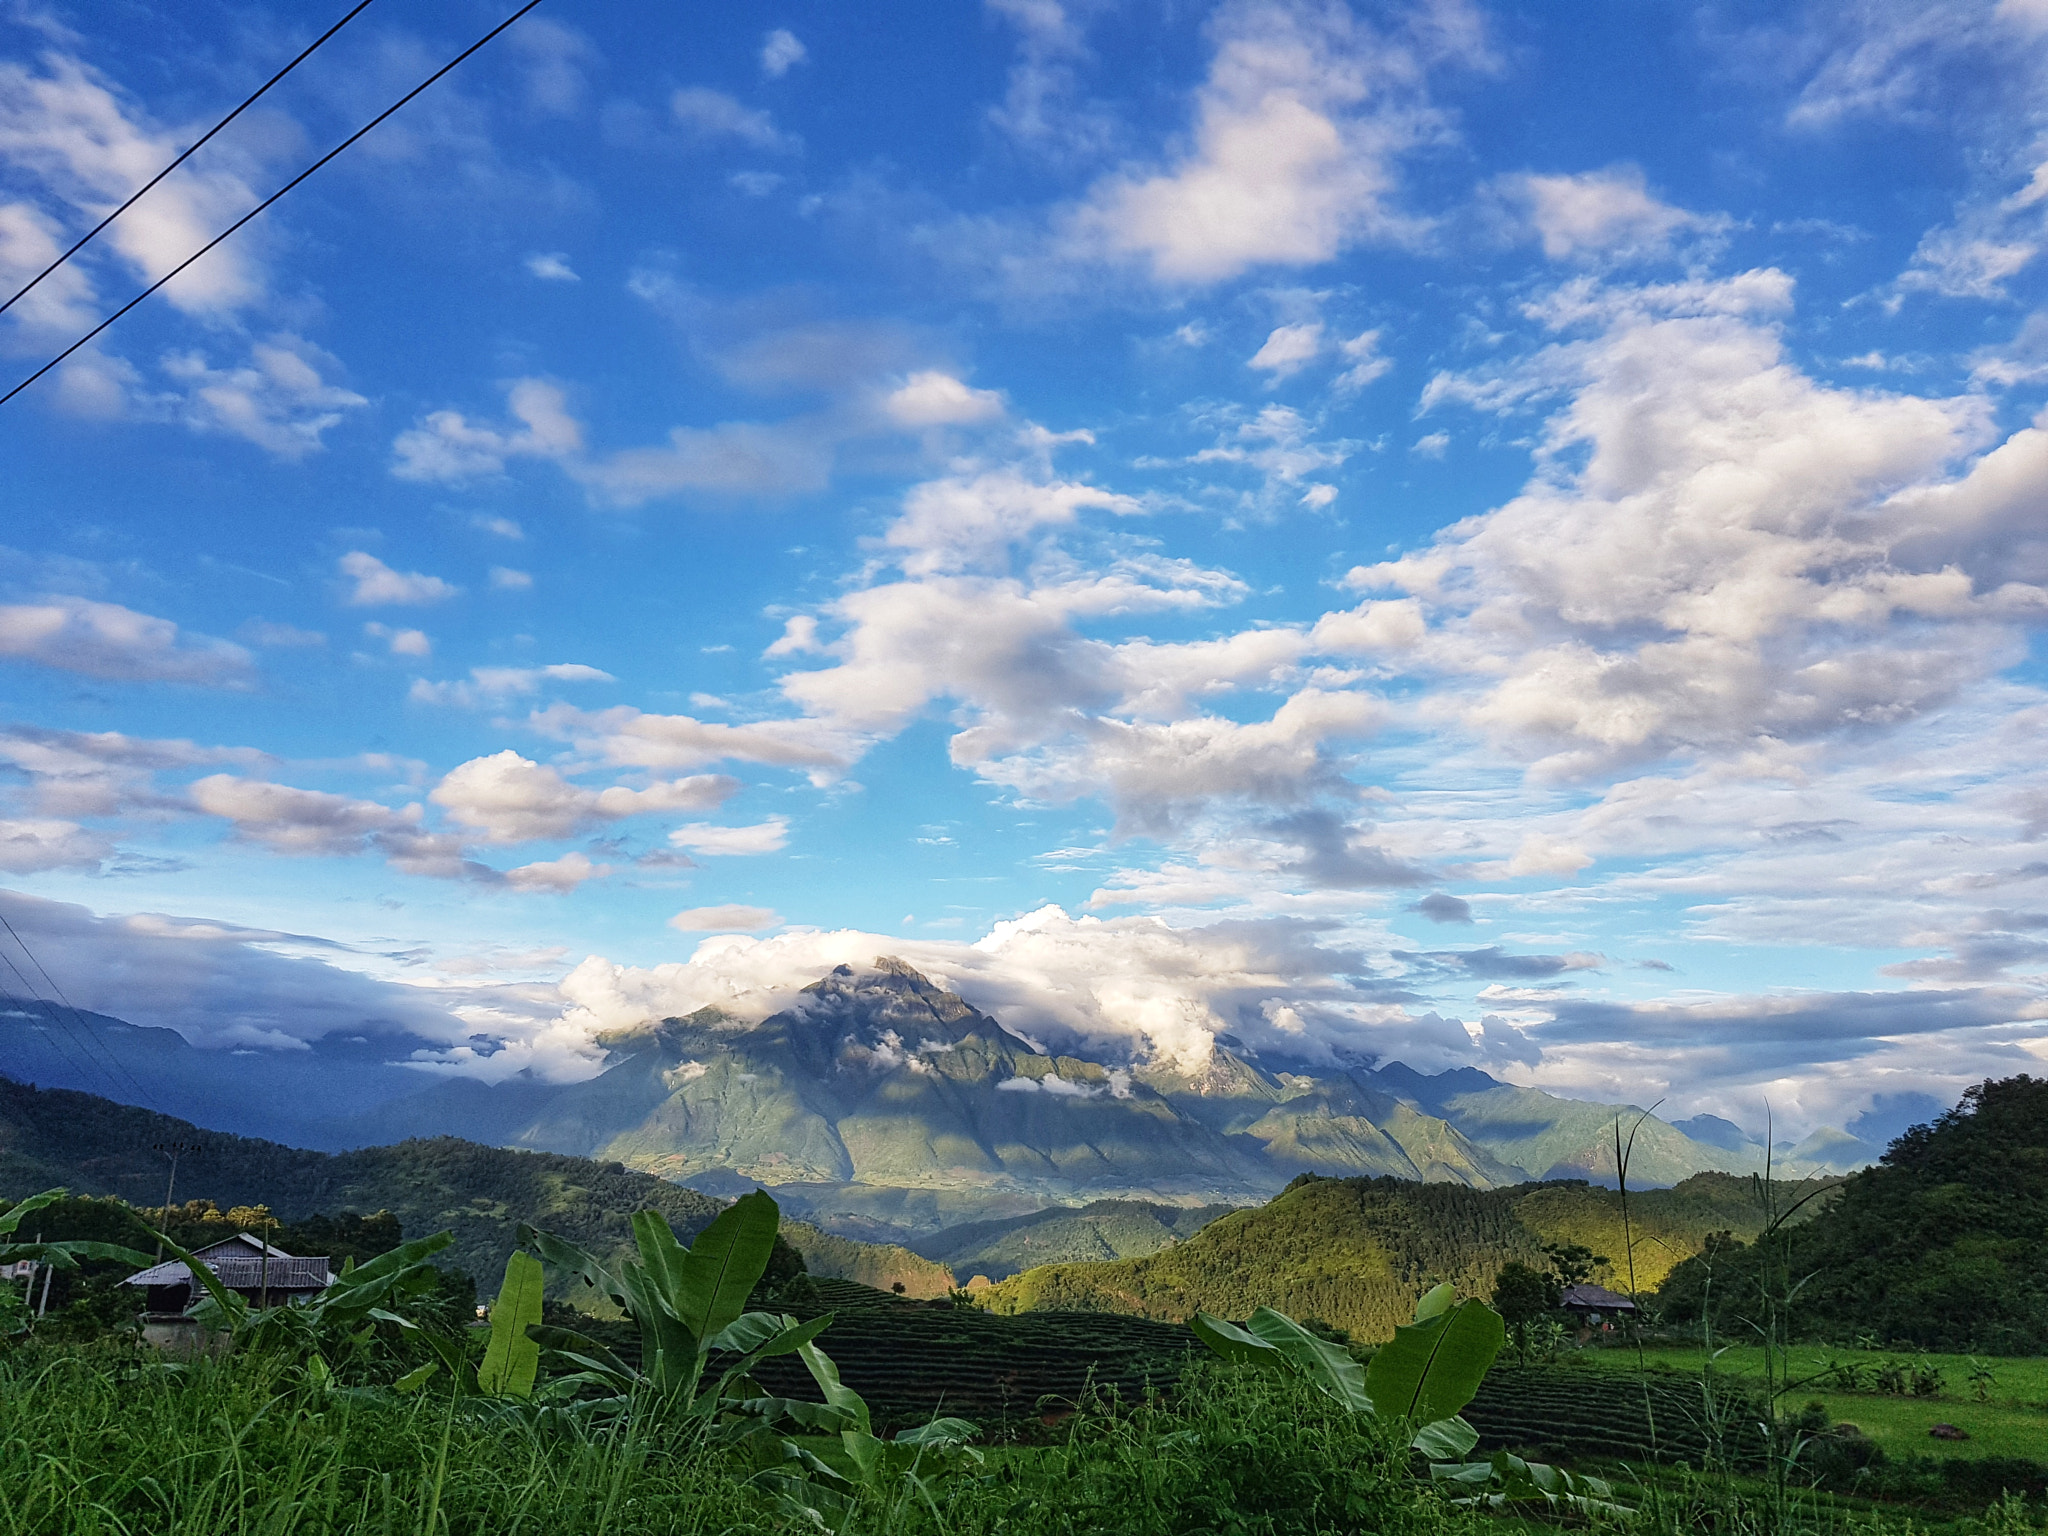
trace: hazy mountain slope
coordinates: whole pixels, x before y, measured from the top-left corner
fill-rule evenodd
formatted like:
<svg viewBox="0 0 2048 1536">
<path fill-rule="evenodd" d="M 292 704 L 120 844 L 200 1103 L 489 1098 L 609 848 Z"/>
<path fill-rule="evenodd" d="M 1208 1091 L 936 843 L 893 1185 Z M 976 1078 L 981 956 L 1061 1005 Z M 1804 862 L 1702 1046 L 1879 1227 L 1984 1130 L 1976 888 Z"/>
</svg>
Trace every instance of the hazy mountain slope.
<svg viewBox="0 0 2048 1536">
<path fill-rule="evenodd" d="M 1544 1243 L 1581 1242 L 1615 1261 L 1598 1275 L 1610 1284 L 1625 1283 L 1621 1202 L 1618 1193 L 1581 1183 L 1537 1185 L 1484 1191 L 1447 1183 L 1308 1178 L 1263 1207 L 1223 1216 L 1177 1246 L 1146 1257 L 1101 1263 L 1055 1264 L 1027 1271 L 994 1287 L 990 1304 L 1004 1312 L 1072 1308 L 1183 1320 L 1198 1308 L 1240 1318 L 1262 1304 L 1343 1326 L 1365 1341 L 1383 1339 L 1410 1316 L 1415 1297 L 1438 1281 L 1451 1280 L 1466 1294 L 1487 1295 L 1502 1264 L 1512 1259 L 1540 1266 Z M 1754 1234 L 1762 1220 L 1745 1181 L 1709 1173 L 1669 1190 L 1645 1192 L 1631 1198 L 1638 1289 L 1650 1290 L 1678 1260 L 1699 1251 L 1710 1231 Z"/>
<path fill-rule="evenodd" d="M 923 1237 L 910 1245 L 915 1251 L 945 1263 L 959 1277 L 982 1275 L 997 1281 L 1039 1264 L 1146 1256 L 1176 1244 L 1236 1207 L 1225 1205 L 1178 1207 L 1138 1201 L 1106 1200 L 1075 1209 L 1052 1208 L 1021 1217 L 966 1224 Z"/>
<path fill-rule="evenodd" d="M 0 996 L 0 1074 L 18 1082 L 112 1096 L 219 1130 L 308 1146 L 335 1146 L 317 1135 L 318 1120 L 349 1121 L 376 1113 L 381 1106 L 425 1090 L 433 1080 L 417 1069 L 391 1063 L 428 1041 L 394 1033 L 369 1020 L 361 1037 L 325 1036 L 303 1050 L 234 1052 L 198 1049 L 173 1029 L 141 1026 L 111 1016 L 10 996 Z M 434 1131 L 453 1128 L 437 1120 Z"/>
<path fill-rule="evenodd" d="M 1635 1106 L 1562 1099 L 1538 1090 L 1501 1084 L 1475 1070 L 1465 1069 L 1429 1079 L 1397 1063 L 1377 1070 L 1373 1077 L 1429 1115 L 1440 1117 L 1502 1162 L 1520 1168 L 1530 1179 L 1579 1178 L 1610 1184 L 1615 1178 L 1614 1124 L 1619 1118 L 1624 1134 L 1635 1131 L 1628 1172 L 1632 1186 L 1670 1185 L 1701 1171 L 1748 1172 L 1762 1167 L 1761 1149 L 1733 1149 L 1694 1139 Z"/>
<path fill-rule="evenodd" d="M 222 1206 L 266 1204 L 283 1220 L 296 1220 L 317 1212 L 390 1210 L 412 1237 L 447 1228 L 456 1234 L 447 1261 L 488 1284 L 501 1270 L 523 1220 L 603 1252 L 615 1252 L 630 1243 L 630 1215 L 643 1207 L 660 1210 L 680 1233 L 693 1234 L 714 1216 L 723 1203 L 622 1166 L 560 1155 L 512 1151 L 443 1137 L 331 1155 L 202 1129 L 183 1121 L 67 1090 L 37 1090 L 0 1077 L 0 1198 L 12 1198 L 60 1184 L 80 1193 L 114 1194 L 142 1206 L 162 1203 L 167 1163 L 151 1148 L 171 1141 L 193 1146 L 178 1163 L 177 1199 L 212 1199 Z M 942 1268 L 903 1249 L 879 1250 L 794 1224 L 786 1235 L 819 1274 L 902 1281 L 921 1294 L 938 1294 L 950 1279 Z"/>
</svg>

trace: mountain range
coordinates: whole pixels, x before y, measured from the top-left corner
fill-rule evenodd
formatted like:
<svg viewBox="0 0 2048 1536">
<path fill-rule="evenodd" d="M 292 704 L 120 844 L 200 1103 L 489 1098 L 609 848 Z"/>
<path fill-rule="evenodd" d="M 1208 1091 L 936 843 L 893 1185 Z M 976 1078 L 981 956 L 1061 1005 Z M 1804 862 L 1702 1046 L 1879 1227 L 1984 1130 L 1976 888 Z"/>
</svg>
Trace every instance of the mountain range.
<svg viewBox="0 0 2048 1536">
<path fill-rule="evenodd" d="M 601 1036 L 608 1064 L 587 1081 L 441 1079 L 425 1083 L 372 1038 L 320 1042 L 302 1053 L 198 1051 L 173 1032 L 31 1002 L 0 1004 L 0 1072 L 27 1082 L 108 1092 L 76 1064 L 108 1061 L 163 1109 L 212 1127 L 330 1151 L 447 1134 L 486 1144 L 612 1161 L 719 1196 L 765 1184 L 791 1212 L 848 1237 L 912 1244 L 920 1233 L 1108 1200 L 1186 1207 L 1259 1203 L 1300 1174 L 1397 1178 L 1492 1189 L 1542 1179 L 1614 1183 L 1613 1124 L 1638 1122 L 1628 1177 L 1633 1187 L 1669 1186 L 1700 1172 L 1747 1173 L 1761 1166 L 1763 1145 L 1729 1122 L 1705 1115 L 1675 1126 L 1630 1106 L 1582 1101 L 1503 1083 L 1472 1067 L 1425 1075 L 1397 1062 L 1275 1060 L 1224 1034 L 1201 1068 L 1095 1060 L 1043 1050 L 899 961 L 883 957 L 866 969 L 840 966 L 759 1022 L 710 1008 Z M 1777 1155 L 1788 1176 L 1839 1172 L 1871 1162 L 1880 1150 L 1830 1128 Z"/>
</svg>

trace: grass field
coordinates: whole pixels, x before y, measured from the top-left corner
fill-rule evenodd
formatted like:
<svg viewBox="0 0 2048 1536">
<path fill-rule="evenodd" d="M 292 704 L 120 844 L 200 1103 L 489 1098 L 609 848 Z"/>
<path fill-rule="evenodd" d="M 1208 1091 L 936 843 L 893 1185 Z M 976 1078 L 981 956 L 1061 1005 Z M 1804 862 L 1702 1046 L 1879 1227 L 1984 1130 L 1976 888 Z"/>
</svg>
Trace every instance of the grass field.
<svg viewBox="0 0 2048 1536">
<path fill-rule="evenodd" d="M 1994 1371 L 1986 1402 L 1979 1402 L 1969 1379 L 1974 1359 L 1963 1355 L 1857 1351 L 1819 1346 L 1794 1346 L 1788 1357 L 1793 1379 L 1820 1378 L 1833 1361 L 1853 1361 L 1867 1366 L 1891 1358 L 1939 1367 L 1945 1379 L 1939 1396 L 1915 1397 L 1834 1390 L 1819 1380 L 1795 1389 L 1784 1401 L 1793 1410 L 1814 1399 L 1824 1403 L 1833 1421 L 1854 1423 L 1891 1456 L 2022 1457 L 2048 1462 L 2048 1358 L 1979 1358 Z M 1652 1371 L 1696 1377 L 1707 1359 L 1701 1348 L 1653 1347 L 1645 1352 Z M 1736 1345 L 1718 1354 L 1714 1369 L 1746 1382 L 1762 1383 L 1764 1364 L 1761 1348 Z M 1573 1364 L 1618 1372 L 1634 1372 L 1638 1357 L 1632 1348 L 1580 1350 L 1570 1357 Z M 1933 1440 L 1928 1431 L 1937 1423 L 1949 1423 L 1969 1433 L 1968 1441 Z"/>
</svg>

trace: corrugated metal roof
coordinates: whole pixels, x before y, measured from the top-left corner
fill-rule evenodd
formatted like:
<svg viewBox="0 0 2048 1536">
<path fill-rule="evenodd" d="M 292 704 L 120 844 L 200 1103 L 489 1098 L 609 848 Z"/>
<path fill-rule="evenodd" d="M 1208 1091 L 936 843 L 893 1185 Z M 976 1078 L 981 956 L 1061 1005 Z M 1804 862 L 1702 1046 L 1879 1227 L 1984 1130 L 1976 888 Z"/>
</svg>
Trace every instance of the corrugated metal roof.
<svg viewBox="0 0 2048 1536">
<path fill-rule="evenodd" d="M 1635 1304 L 1629 1298 L 1597 1285 L 1581 1283 L 1566 1287 L 1561 1293 L 1560 1307 L 1582 1307 L 1599 1310 L 1635 1310 Z"/>
<path fill-rule="evenodd" d="M 267 1283 L 273 1290 L 300 1290 L 325 1288 L 333 1279 L 326 1256 L 301 1257 L 284 1254 L 273 1248 L 267 1267 Z M 197 1256 L 230 1289 L 254 1289 L 266 1284 L 265 1263 L 260 1255 L 247 1252 L 214 1256 L 213 1248 Z M 142 1271 L 122 1283 L 144 1287 L 192 1284 L 190 1271 L 183 1261 L 168 1261 Z"/>
</svg>

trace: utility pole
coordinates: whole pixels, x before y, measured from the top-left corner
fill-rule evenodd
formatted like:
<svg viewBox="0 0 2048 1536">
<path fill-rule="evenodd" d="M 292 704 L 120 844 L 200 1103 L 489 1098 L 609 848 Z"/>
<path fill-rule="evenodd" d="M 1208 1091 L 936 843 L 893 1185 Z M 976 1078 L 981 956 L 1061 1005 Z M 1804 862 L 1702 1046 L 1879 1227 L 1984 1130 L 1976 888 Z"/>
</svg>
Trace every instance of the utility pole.
<svg viewBox="0 0 2048 1536">
<path fill-rule="evenodd" d="M 160 1261 L 163 1254 L 162 1238 L 167 1235 L 168 1223 L 175 1183 L 175 1176 L 179 1157 L 186 1153 L 195 1153 L 203 1149 L 200 1143 L 177 1141 L 168 1141 L 155 1144 L 152 1150 L 168 1159 L 170 1165 L 165 1198 L 160 1224 L 160 1238 L 156 1255 Z"/>
</svg>

